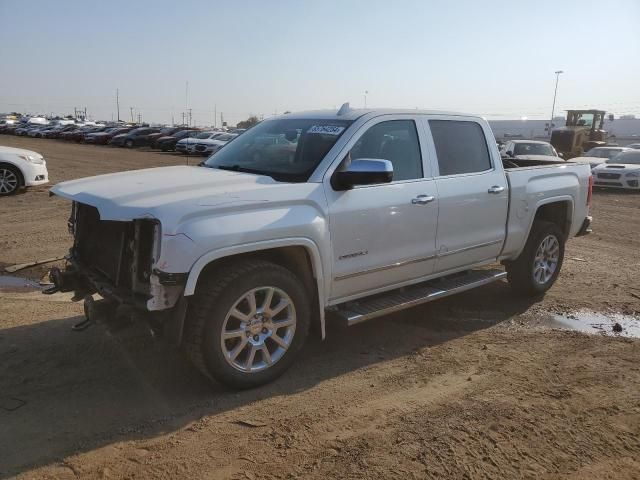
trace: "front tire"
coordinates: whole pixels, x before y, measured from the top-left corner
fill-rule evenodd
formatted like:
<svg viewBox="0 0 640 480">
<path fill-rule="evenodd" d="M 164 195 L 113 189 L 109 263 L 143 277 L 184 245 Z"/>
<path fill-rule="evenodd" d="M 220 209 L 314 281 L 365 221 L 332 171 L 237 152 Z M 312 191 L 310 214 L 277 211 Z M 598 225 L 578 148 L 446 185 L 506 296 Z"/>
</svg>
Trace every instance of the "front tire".
<svg viewBox="0 0 640 480">
<path fill-rule="evenodd" d="M 7 196 L 15 194 L 21 186 L 21 177 L 20 173 L 18 169 L 10 165 L 0 165 L 0 196 Z"/>
<path fill-rule="evenodd" d="M 242 389 L 255 387 L 273 381 L 289 368 L 305 342 L 310 324 L 310 298 L 300 280 L 289 270 L 271 262 L 259 260 L 245 260 L 222 268 L 211 275 L 201 280 L 189 308 L 185 336 L 186 353 L 193 364 L 206 375 L 232 387 Z"/>
<path fill-rule="evenodd" d="M 555 223 L 537 220 L 533 225 L 523 251 L 516 260 L 506 263 L 507 277 L 510 284 L 517 292 L 526 296 L 538 296 L 544 294 L 556 281 L 562 266 L 565 248 L 565 237 L 562 231 Z"/>
<path fill-rule="evenodd" d="M 132 140 L 128 139 L 130 140 L 126 140 L 125 145 L 128 148 L 133 148 L 134 144 Z"/>
</svg>

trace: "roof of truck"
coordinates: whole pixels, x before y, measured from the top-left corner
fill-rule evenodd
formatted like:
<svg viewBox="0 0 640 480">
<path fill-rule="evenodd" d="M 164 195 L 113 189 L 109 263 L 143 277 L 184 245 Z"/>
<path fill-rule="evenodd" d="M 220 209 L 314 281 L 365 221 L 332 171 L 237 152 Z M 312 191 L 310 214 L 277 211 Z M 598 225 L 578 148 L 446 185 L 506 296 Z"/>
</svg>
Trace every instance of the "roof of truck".
<svg viewBox="0 0 640 480">
<path fill-rule="evenodd" d="M 366 109 L 344 108 L 344 107 L 339 110 L 335 109 L 329 110 L 315 110 L 298 112 L 294 112 L 276 117 L 281 118 L 284 116 L 291 118 L 325 119 L 332 120 L 355 120 L 360 117 L 367 114 L 389 115 L 394 114 L 417 114 L 440 115 L 451 115 L 480 118 L 479 115 L 468 114 L 456 112 L 441 111 L 433 110 L 407 109 Z"/>
</svg>

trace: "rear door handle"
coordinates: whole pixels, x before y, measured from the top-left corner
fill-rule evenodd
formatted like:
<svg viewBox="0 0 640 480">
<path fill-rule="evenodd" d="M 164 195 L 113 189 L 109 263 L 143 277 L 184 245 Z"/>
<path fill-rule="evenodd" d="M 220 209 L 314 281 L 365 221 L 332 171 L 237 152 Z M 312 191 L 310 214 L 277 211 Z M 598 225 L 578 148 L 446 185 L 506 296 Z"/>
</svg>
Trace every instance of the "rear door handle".
<svg viewBox="0 0 640 480">
<path fill-rule="evenodd" d="M 505 189 L 505 187 L 501 186 L 494 185 L 488 189 L 488 193 L 493 194 L 497 194 L 503 192 Z"/>
<path fill-rule="evenodd" d="M 435 196 L 431 195 L 418 195 L 418 196 L 412 199 L 411 203 L 415 205 L 425 205 L 435 200 Z"/>
</svg>

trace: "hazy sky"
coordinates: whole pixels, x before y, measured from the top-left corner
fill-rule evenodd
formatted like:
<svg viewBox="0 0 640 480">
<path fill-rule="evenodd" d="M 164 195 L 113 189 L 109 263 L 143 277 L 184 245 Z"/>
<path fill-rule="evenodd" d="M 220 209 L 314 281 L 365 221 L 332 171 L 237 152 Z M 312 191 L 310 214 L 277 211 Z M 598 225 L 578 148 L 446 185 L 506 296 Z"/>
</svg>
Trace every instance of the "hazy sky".
<svg viewBox="0 0 640 480">
<path fill-rule="evenodd" d="M 120 90 L 120 116 L 129 119 L 131 106 L 149 122 L 178 120 L 188 104 L 198 125 L 213 123 L 214 106 L 232 124 L 252 113 L 266 116 L 291 110 L 339 107 L 345 101 L 361 107 L 368 89 L 367 106 L 440 109 L 479 113 L 491 118 L 548 118 L 552 105 L 555 71 L 562 68 L 556 109 L 596 107 L 619 114 L 640 112 L 640 0 L 578 1 L 562 0 L 478 1 L 378 0 L 161 1 L 0 0 L 0 110 L 67 113 L 85 105 L 93 118 L 107 120 L 116 115 L 115 91 Z"/>
</svg>

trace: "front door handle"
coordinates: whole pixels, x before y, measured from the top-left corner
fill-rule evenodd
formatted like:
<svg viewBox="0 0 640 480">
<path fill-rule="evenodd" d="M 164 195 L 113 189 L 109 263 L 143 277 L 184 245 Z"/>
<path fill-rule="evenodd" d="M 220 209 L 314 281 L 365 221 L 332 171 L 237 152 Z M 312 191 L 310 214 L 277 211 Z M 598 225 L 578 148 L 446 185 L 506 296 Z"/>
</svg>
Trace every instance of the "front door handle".
<svg viewBox="0 0 640 480">
<path fill-rule="evenodd" d="M 503 192 L 505 189 L 505 187 L 501 186 L 494 185 L 488 189 L 488 193 L 493 194 L 497 194 Z"/>
<path fill-rule="evenodd" d="M 418 195 L 417 197 L 412 199 L 411 203 L 415 205 L 425 205 L 435 200 L 435 196 L 431 195 Z"/>
</svg>

